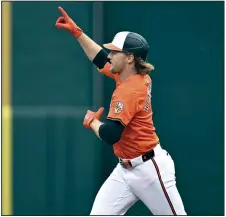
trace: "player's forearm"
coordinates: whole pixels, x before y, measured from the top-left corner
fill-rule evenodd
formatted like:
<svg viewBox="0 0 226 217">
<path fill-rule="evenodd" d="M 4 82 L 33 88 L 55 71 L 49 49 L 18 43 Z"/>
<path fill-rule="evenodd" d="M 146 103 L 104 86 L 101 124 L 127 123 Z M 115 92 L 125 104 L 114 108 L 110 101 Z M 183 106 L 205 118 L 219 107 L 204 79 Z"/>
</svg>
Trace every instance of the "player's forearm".
<svg viewBox="0 0 226 217">
<path fill-rule="evenodd" d="M 62 16 L 59 17 L 56 22 L 56 27 L 64 29 L 71 33 L 78 41 L 83 49 L 85 53 L 91 61 L 92 61 L 102 48 L 101 46 L 100 46 L 87 36 L 83 31 L 70 17 L 62 7 L 58 7 L 62 15 Z"/>
<path fill-rule="evenodd" d="M 95 119 L 91 122 L 90 126 L 93 130 L 97 136 L 97 137 L 101 139 L 99 133 L 99 129 L 102 124 L 105 124 L 100 121 L 96 119 Z"/>
<path fill-rule="evenodd" d="M 84 33 L 82 33 L 82 35 L 77 39 L 85 53 L 89 59 L 91 61 L 92 61 L 102 48 L 101 46 L 100 46 L 90 38 Z"/>
</svg>

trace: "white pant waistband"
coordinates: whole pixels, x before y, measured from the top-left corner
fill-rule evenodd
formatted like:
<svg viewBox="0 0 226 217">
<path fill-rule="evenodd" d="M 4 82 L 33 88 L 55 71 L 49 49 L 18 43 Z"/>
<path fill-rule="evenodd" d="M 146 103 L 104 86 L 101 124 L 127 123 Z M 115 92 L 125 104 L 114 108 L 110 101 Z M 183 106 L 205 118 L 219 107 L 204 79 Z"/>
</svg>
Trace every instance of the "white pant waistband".
<svg viewBox="0 0 226 217">
<path fill-rule="evenodd" d="M 124 162 L 128 162 L 128 160 L 131 164 L 133 168 L 134 167 L 144 162 L 142 156 L 143 155 L 141 155 L 137 157 L 132 159 L 120 159 L 120 161 Z M 161 146 L 159 142 L 153 150 L 154 152 L 154 156 L 158 155 L 163 149 L 162 150 Z"/>
</svg>

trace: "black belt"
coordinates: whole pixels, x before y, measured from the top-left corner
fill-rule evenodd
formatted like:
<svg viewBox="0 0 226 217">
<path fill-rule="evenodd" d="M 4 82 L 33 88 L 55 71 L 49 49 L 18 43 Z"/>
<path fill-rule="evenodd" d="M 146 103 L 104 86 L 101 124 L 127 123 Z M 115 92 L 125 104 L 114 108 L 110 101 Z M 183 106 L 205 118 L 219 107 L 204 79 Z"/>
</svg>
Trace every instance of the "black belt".
<svg viewBox="0 0 226 217">
<path fill-rule="evenodd" d="M 142 155 L 142 159 L 144 163 L 145 162 L 149 160 L 155 156 L 154 150 L 152 150 Z M 119 158 L 119 163 L 125 168 L 131 168 L 132 166 L 132 164 L 130 160 L 124 160 L 121 158 Z"/>
</svg>

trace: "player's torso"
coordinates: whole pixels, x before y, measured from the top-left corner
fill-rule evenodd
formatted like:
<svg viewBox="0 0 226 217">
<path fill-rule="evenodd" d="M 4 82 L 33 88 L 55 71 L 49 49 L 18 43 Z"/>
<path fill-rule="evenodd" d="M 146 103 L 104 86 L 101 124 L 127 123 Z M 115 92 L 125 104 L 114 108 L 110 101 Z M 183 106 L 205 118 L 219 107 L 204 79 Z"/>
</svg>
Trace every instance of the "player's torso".
<svg viewBox="0 0 226 217">
<path fill-rule="evenodd" d="M 149 76 L 142 77 L 138 75 L 136 75 L 128 81 L 117 85 L 112 97 L 110 108 L 111 113 L 115 112 L 113 116 L 117 118 L 117 114 L 125 112 L 128 117 L 132 116 L 132 118 L 125 127 L 120 140 L 114 145 L 114 149 L 115 155 L 122 158 L 129 159 L 134 158 L 144 153 L 149 151 L 156 146 L 159 141 L 158 137 L 155 132 L 155 128 L 153 124 L 152 116 L 151 97 L 151 81 Z M 128 99 L 128 104 L 120 102 L 120 94 L 126 90 L 126 97 L 133 97 L 133 99 Z M 126 121 L 126 117 L 121 118 L 119 115 L 119 120 L 120 118 Z M 130 105 L 132 109 L 131 111 L 125 106 L 130 107 Z M 137 103 L 134 111 L 134 107 L 133 103 Z"/>
</svg>

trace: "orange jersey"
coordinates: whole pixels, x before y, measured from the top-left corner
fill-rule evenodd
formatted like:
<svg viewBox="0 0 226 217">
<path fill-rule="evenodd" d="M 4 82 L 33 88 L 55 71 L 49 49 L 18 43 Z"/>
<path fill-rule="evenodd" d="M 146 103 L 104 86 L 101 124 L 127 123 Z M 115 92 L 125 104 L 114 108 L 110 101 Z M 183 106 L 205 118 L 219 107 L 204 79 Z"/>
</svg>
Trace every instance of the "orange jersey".
<svg viewBox="0 0 226 217">
<path fill-rule="evenodd" d="M 148 74 L 144 76 L 137 74 L 131 76 L 125 80 L 121 82 L 119 80 L 118 74 L 113 75 L 110 71 L 110 64 L 106 63 L 105 67 L 99 71 L 104 74 L 116 80 L 116 87 L 112 96 L 109 113 L 106 119 L 116 120 L 120 121 L 125 127 L 125 128 L 119 141 L 113 145 L 115 155 L 122 158 L 127 159 L 131 159 L 137 157 L 142 154 L 149 151 L 155 147 L 160 140 L 155 132 L 155 128 L 153 124 L 152 116 L 151 97 L 151 79 Z"/>
</svg>

